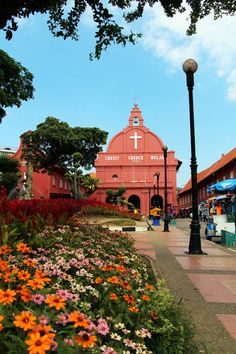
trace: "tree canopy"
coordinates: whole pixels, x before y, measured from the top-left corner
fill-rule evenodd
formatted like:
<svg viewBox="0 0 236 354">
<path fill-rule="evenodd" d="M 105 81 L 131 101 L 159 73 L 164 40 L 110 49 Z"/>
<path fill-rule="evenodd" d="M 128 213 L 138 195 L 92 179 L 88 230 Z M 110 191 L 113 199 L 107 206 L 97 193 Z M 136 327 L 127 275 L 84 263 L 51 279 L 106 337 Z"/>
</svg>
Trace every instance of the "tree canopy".
<svg viewBox="0 0 236 354">
<path fill-rule="evenodd" d="M 102 52 L 113 42 L 124 45 L 129 42 L 134 44 L 139 35 L 132 32 L 126 34 L 124 28 L 115 20 L 114 13 L 116 13 L 117 9 L 121 11 L 124 19 L 128 23 L 142 17 L 144 9 L 146 5 L 152 6 L 157 3 L 161 4 L 167 16 L 172 17 L 178 12 L 182 12 L 186 11 L 186 4 L 190 9 L 190 25 L 187 32 L 191 34 L 196 32 L 196 24 L 200 20 L 212 12 L 215 20 L 223 15 L 234 15 L 236 10 L 236 0 L 144 0 L 140 1 L 122 0 L 108 0 L 105 2 L 101 0 L 33 0 L 25 0 L 21 1 L 17 0 L 1 0 L 0 17 L 0 28 L 6 32 L 6 38 L 11 39 L 14 31 L 18 28 L 17 20 L 20 18 L 26 18 L 37 13 L 49 13 L 48 25 L 50 30 L 54 36 L 61 37 L 65 39 L 69 37 L 76 40 L 79 38 L 78 33 L 78 29 L 81 17 L 88 7 L 91 9 L 96 27 L 95 37 L 96 43 L 94 57 L 99 58 Z"/>
<path fill-rule="evenodd" d="M 3 186 L 5 187 L 8 195 L 9 195 L 9 193 L 13 192 L 17 185 L 21 176 L 20 169 L 20 164 L 18 160 L 9 156 L 1 154 L 0 155 L 0 170 L 1 174 L 0 183 L 0 187 Z"/>
<path fill-rule="evenodd" d="M 79 166 L 88 169 L 93 166 L 98 153 L 102 150 L 102 146 L 106 143 L 108 133 L 98 128 L 94 128 L 70 127 L 67 122 L 63 122 L 53 117 L 47 117 L 44 123 L 38 124 L 35 131 L 26 132 L 22 136 L 22 141 L 25 146 L 23 150 L 23 154 L 26 160 L 30 159 L 35 169 L 44 169 L 49 171 L 57 165 L 60 166 L 66 170 L 70 169 L 74 162 L 78 160 L 77 155 L 79 154 Z"/>
<path fill-rule="evenodd" d="M 17 62 L 6 53 L 2 50 L 0 50 L 0 124 L 4 116 L 6 116 L 6 112 L 4 108 L 9 107 L 15 106 L 20 107 L 22 102 L 33 98 L 34 88 L 32 84 L 33 76 L 27 69 Z"/>
</svg>

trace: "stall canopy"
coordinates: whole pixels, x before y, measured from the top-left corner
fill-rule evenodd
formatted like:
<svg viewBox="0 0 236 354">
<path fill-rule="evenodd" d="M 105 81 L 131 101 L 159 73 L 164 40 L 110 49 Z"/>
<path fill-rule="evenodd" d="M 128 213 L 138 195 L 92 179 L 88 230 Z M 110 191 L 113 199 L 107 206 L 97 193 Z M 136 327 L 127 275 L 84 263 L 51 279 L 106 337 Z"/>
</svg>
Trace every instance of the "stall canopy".
<svg viewBox="0 0 236 354">
<path fill-rule="evenodd" d="M 232 192 L 236 192 L 236 179 L 232 178 L 231 178 L 219 182 L 208 187 L 207 191 L 210 193 L 223 192 L 231 191 Z"/>
</svg>

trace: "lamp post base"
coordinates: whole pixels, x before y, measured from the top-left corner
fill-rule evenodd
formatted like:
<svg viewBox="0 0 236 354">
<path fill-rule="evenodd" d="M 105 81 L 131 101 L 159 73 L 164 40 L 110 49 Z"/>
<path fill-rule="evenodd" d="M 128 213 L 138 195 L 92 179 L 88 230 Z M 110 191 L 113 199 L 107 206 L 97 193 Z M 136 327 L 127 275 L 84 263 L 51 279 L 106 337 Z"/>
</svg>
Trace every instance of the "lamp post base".
<svg viewBox="0 0 236 354">
<path fill-rule="evenodd" d="M 169 232 L 169 220 L 168 219 L 164 219 L 164 227 L 163 232 Z"/>
<path fill-rule="evenodd" d="M 190 232 L 189 251 L 184 253 L 186 253 L 196 255 L 202 255 L 206 254 L 206 253 L 202 251 L 201 246 L 200 225 L 199 220 L 192 220 L 191 224 L 190 225 L 191 232 Z"/>
</svg>

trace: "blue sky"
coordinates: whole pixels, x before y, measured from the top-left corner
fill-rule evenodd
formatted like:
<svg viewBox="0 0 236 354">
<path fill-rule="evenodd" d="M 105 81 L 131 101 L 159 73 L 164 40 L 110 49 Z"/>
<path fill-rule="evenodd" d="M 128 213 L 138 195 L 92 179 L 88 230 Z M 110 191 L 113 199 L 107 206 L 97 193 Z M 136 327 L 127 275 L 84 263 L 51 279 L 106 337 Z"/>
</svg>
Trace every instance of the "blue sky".
<svg viewBox="0 0 236 354">
<path fill-rule="evenodd" d="M 19 143 L 19 136 L 29 129 L 33 130 L 50 115 L 74 126 L 98 127 L 109 132 L 108 141 L 128 124 L 128 119 L 136 97 L 144 119 L 144 124 L 158 135 L 169 149 L 175 150 L 177 158 L 183 162 L 177 177 L 178 186 L 184 185 L 190 177 L 190 143 L 188 99 L 185 74 L 182 70 L 182 62 L 189 57 L 197 60 L 199 67 L 195 76 L 194 101 L 196 149 L 199 172 L 220 158 L 222 153 L 226 153 L 235 147 L 236 109 L 236 42 L 234 36 L 236 25 L 236 17 L 226 17 L 215 22 L 210 16 L 199 23 L 197 35 L 188 38 L 185 34 L 187 28 L 186 15 L 177 15 L 170 20 L 166 17 L 158 5 L 151 9 L 147 9 L 143 18 L 128 28 L 144 33 L 137 46 L 129 45 L 125 48 L 113 45 L 102 56 L 100 60 L 89 61 L 89 54 L 94 48 L 93 34 L 95 29 L 89 11 L 83 18 L 79 31 L 80 41 L 64 40 L 53 37 L 47 28 L 45 16 L 33 16 L 29 19 L 20 21 L 18 30 L 11 41 L 5 41 L 4 33 L 0 33 L 0 47 L 34 74 L 35 99 L 22 104 L 20 108 L 7 109 L 7 115 L 0 126 L 0 147 L 8 146 L 17 147 Z"/>
</svg>

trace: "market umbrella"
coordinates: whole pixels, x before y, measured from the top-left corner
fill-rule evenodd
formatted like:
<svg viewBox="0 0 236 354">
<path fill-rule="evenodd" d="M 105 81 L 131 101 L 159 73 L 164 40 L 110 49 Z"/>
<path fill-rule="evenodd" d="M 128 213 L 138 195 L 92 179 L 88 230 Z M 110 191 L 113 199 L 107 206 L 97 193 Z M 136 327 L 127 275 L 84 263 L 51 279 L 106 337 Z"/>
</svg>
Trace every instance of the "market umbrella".
<svg viewBox="0 0 236 354">
<path fill-rule="evenodd" d="M 232 178 L 231 178 L 219 182 L 208 187 L 207 191 L 209 192 L 213 192 L 213 193 L 217 192 L 221 192 L 234 191 L 236 192 L 236 179 Z"/>
</svg>

